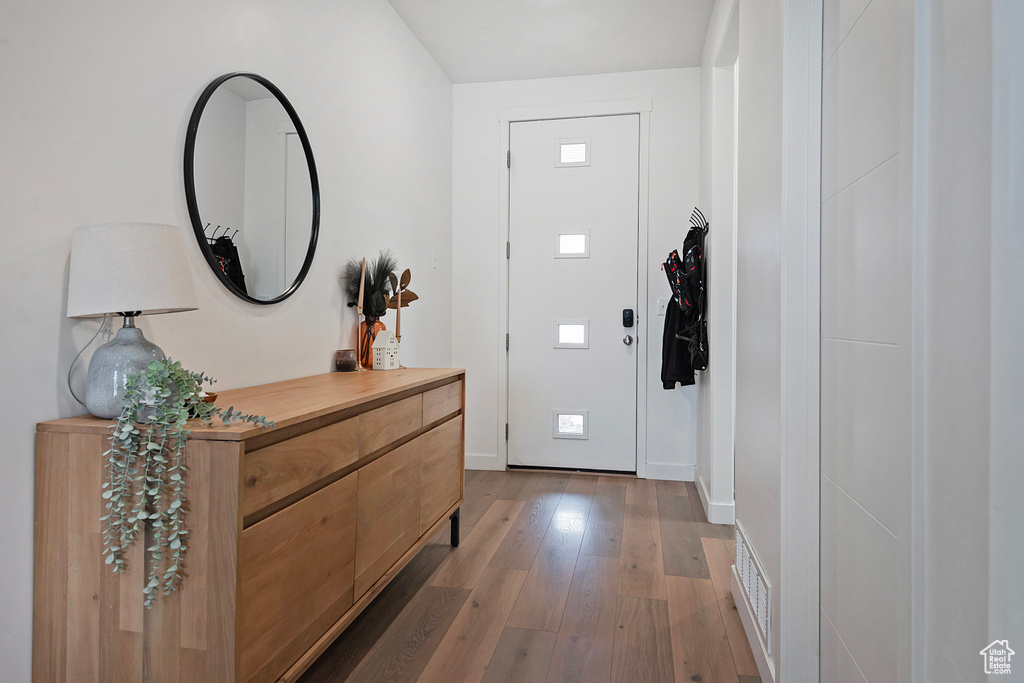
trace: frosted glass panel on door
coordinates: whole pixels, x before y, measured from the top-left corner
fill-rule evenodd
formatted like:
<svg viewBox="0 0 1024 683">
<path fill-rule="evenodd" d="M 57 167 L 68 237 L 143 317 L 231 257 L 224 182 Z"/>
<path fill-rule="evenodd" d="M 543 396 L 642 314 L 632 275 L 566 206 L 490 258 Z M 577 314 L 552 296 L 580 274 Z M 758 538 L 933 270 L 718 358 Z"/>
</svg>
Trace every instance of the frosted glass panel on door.
<svg viewBox="0 0 1024 683">
<path fill-rule="evenodd" d="M 556 230 L 555 238 L 555 258 L 589 258 L 590 254 L 589 243 L 589 230 Z"/>
<path fill-rule="evenodd" d="M 589 321 L 583 320 L 556 320 L 554 323 L 554 348 L 588 348 L 589 344 L 589 335 L 588 333 Z"/>
<path fill-rule="evenodd" d="M 560 145 L 560 162 L 563 164 L 578 164 L 586 161 L 586 143 L 564 143 Z"/>
<path fill-rule="evenodd" d="M 554 259 L 590 259 L 590 245 L 591 231 L 587 228 L 559 228 L 554 231 Z"/>
<path fill-rule="evenodd" d="M 574 324 L 561 324 L 559 327 L 559 344 L 573 344 L 580 345 L 584 343 L 586 338 L 584 325 Z"/>
<path fill-rule="evenodd" d="M 566 414 L 559 414 L 558 431 L 561 434 L 565 434 L 582 435 L 584 430 L 584 423 L 582 415 Z"/>
<path fill-rule="evenodd" d="M 588 410 L 554 410 L 553 415 L 553 425 L 552 438 L 589 439 Z"/>
<path fill-rule="evenodd" d="M 590 166 L 591 162 L 590 153 L 590 137 L 582 137 L 580 138 L 571 138 L 557 139 L 555 142 L 555 168 L 569 167 Z"/>
</svg>

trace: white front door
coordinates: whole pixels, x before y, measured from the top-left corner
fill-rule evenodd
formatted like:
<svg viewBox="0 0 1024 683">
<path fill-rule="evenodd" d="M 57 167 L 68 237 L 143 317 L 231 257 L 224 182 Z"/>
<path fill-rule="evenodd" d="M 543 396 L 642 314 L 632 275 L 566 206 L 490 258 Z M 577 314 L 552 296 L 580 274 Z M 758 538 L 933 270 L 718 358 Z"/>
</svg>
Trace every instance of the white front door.
<svg viewBox="0 0 1024 683">
<path fill-rule="evenodd" d="M 509 249 L 508 464 L 513 465 L 635 472 L 636 468 L 636 387 L 637 377 L 636 326 L 624 326 L 623 310 L 637 311 L 637 265 L 639 194 L 639 115 L 622 115 L 510 123 Z"/>
</svg>

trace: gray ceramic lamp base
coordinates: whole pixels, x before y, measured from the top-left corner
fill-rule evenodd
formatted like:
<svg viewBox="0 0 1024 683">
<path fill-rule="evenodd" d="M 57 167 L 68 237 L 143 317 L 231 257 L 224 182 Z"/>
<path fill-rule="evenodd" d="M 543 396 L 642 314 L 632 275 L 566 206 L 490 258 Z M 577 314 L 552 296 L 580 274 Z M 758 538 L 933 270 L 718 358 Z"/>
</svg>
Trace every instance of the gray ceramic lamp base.
<svg viewBox="0 0 1024 683">
<path fill-rule="evenodd" d="M 132 374 L 137 374 L 146 369 L 152 360 L 165 360 L 165 355 L 159 347 L 146 340 L 141 330 L 135 327 L 132 318 L 126 318 L 124 327 L 120 329 L 114 338 L 97 349 L 93 356 L 88 369 L 86 395 L 86 406 L 90 413 L 101 418 L 110 419 L 118 417 L 122 410 L 122 403 L 127 377 Z"/>
</svg>

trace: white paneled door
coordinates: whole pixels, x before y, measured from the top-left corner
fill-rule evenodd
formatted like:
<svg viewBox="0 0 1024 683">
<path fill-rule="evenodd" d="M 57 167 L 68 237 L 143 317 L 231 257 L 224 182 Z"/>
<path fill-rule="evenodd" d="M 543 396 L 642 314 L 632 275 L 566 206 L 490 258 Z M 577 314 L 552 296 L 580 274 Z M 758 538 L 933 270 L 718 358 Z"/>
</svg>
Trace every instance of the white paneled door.
<svg viewBox="0 0 1024 683">
<path fill-rule="evenodd" d="M 637 263 L 639 195 L 639 118 L 637 114 L 510 123 L 509 237 L 508 464 L 515 465 L 633 472 L 636 468 L 636 437 L 637 327 L 628 325 L 623 312 L 637 310 Z"/>
</svg>

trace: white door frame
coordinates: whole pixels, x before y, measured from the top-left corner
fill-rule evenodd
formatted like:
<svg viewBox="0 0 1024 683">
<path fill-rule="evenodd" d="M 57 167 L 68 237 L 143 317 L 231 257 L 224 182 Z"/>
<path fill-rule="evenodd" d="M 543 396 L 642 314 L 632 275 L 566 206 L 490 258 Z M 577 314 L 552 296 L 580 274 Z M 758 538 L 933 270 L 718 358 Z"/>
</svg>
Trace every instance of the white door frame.
<svg viewBox="0 0 1024 683">
<path fill-rule="evenodd" d="M 735 402 L 737 257 L 738 103 L 739 68 L 738 63 L 738 32 L 739 12 L 737 0 L 716 2 L 703 59 L 710 63 L 709 70 L 702 65 L 702 97 L 709 94 L 710 112 L 705 102 L 701 105 L 711 118 L 702 122 L 702 134 L 711 133 L 703 142 L 709 147 L 701 150 L 701 158 L 711 163 L 702 173 L 701 198 L 713 226 L 706 239 L 705 250 L 709 265 L 707 291 L 715 293 L 708 298 L 709 371 L 698 376 L 698 411 L 705 410 L 707 414 L 699 415 L 698 455 L 694 483 L 708 519 L 713 523 L 730 524 L 735 523 Z M 729 156 L 722 156 L 723 140 L 728 140 Z M 710 77 L 710 88 L 705 90 L 705 77 Z"/>
<path fill-rule="evenodd" d="M 639 147 L 639 187 L 636 335 L 637 341 L 636 423 L 636 470 L 638 478 L 646 478 L 647 338 L 648 324 L 640 304 L 648 300 L 647 274 L 648 242 L 648 170 L 651 99 L 503 108 L 498 110 L 499 133 L 500 195 L 500 228 L 501 242 L 509 243 L 509 169 L 505 162 L 509 148 L 509 123 L 543 120 L 634 114 L 639 115 L 640 134 Z M 508 444 L 505 431 L 508 417 L 508 352 L 499 354 L 498 377 L 497 451 L 500 470 L 504 470 L 508 463 Z M 500 253 L 497 344 L 503 348 L 508 332 L 508 260 L 505 253 Z"/>
<path fill-rule="evenodd" d="M 822 46 L 823 0 L 783 0 L 783 86 L 782 283 L 782 397 L 781 491 L 780 639 L 776 660 L 781 666 L 776 680 L 800 683 L 819 681 L 820 463 L 820 301 Z"/>
</svg>

